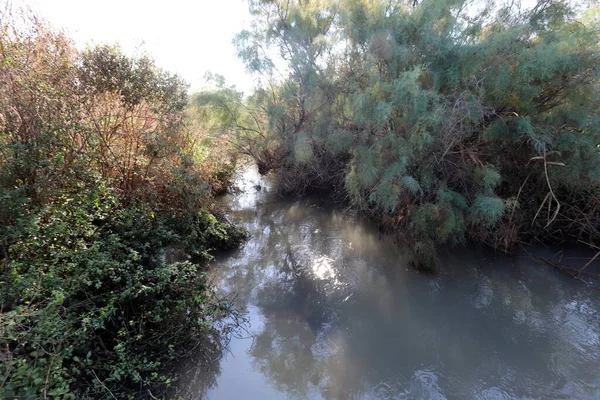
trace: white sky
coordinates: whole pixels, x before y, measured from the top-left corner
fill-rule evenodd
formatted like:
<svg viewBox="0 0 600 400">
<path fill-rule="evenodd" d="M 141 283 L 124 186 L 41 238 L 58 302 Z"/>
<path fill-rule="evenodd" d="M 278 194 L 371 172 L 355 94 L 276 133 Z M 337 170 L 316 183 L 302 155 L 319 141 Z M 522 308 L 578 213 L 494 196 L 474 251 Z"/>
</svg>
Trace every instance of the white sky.
<svg viewBox="0 0 600 400">
<path fill-rule="evenodd" d="M 237 58 L 232 41 L 234 34 L 249 26 L 250 18 L 246 0 L 74 0 L 0 0 L 0 4 L 10 2 L 15 6 L 28 5 L 56 28 L 65 30 L 81 49 L 87 44 L 113 44 L 118 42 L 128 55 L 145 52 L 154 58 L 158 66 L 182 76 L 191 86 L 192 93 L 206 85 L 204 75 L 209 71 L 225 76 L 227 85 L 235 84 L 238 89 L 249 95 L 256 81 L 246 73 L 243 63 Z M 524 5 L 534 4 L 536 0 L 521 0 Z"/>
<path fill-rule="evenodd" d="M 126 54 L 148 53 L 155 59 L 158 66 L 181 75 L 191 86 L 191 92 L 205 85 L 204 74 L 209 71 L 223 75 L 228 84 L 233 84 L 248 94 L 253 86 L 252 78 L 246 74 L 243 63 L 237 58 L 232 41 L 234 34 L 249 26 L 248 6 L 245 0 L 171 0 L 167 1 L 145 0 L 12 0 L 13 6 L 28 5 L 56 28 L 64 29 L 80 48 L 88 44 L 119 43 Z"/>
</svg>

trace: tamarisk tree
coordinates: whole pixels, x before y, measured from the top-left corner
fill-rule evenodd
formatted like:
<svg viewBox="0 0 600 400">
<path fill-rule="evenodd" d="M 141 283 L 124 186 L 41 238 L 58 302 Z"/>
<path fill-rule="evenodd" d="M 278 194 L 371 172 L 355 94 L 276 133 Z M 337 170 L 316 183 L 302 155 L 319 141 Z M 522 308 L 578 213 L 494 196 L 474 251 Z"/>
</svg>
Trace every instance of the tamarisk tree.
<svg viewBox="0 0 600 400">
<path fill-rule="evenodd" d="M 422 266 L 435 263 L 435 244 L 455 244 L 472 238 L 506 250 L 521 240 L 575 240 L 598 244 L 600 162 L 598 122 L 599 34 L 598 6 L 559 0 L 543 0 L 524 8 L 517 2 L 488 2 L 465 0 L 384 1 L 342 0 L 338 1 L 258 0 L 249 3 L 254 20 L 251 30 L 240 33 L 236 40 L 240 56 L 263 83 L 264 134 L 277 142 L 277 160 L 268 165 L 279 173 L 284 189 L 298 191 L 325 187 L 332 188 L 355 206 L 383 219 L 408 241 Z"/>
</svg>

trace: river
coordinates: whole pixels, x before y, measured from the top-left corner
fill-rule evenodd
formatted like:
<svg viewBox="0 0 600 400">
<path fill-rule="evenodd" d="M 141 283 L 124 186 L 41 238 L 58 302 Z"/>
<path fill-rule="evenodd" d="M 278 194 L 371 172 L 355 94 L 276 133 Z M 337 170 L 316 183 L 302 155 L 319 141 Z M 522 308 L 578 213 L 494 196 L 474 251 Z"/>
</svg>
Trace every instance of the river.
<svg viewBox="0 0 600 400">
<path fill-rule="evenodd" d="M 487 250 L 458 249 L 442 256 L 438 275 L 423 275 L 409 268 L 403 252 L 386 238 L 381 238 L 376 227 L 349 212 L 336 211 L 319 198 L 287 199 L 278 197 L 252 168 L 239 176 L 240 193 L 226 196 L 232 215 L 243 222 L 251 235 L 247 243 L 237 251 L 217 257 L 212 266 L 215 281 L 224 295 L 229 296 L 248 319 L 247 331 L 233 338 L 209 387 L 200 382 L 202 374 L 196 374 L 196 381 L 182 381 L 188 398 L 269 400 L 277 399 L 600 399 L 600 291 L 597 286 L 584 284 L 526 257 L 510 257 Z"/>
</svg>

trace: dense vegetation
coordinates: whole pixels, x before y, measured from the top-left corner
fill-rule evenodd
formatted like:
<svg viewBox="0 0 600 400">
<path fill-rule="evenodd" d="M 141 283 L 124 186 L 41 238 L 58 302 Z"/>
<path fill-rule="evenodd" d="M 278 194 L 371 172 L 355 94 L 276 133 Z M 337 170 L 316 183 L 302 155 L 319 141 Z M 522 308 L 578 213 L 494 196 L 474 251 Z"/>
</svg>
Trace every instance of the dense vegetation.
<svg viewBox="0 0 600 400">
<path fill-rule="evenodd" d="M 149 56 L 127 57 L 115 46 L 98 46 L 79 52 L 66 37 L 30 15 L 0 15 L 0 398 L 101 398 L 152 397 L 170 385 L 169 362 L 190 353 L 199 344 L 207 354 L 218 350 L 220 322 L 230 312 L 227 304 L 217 298 L 202 268 L 211 251 L 237 245 L 245 236 L 215 207 L 212 197 L 226 189 L 238 153 L 252 156 L 263 174 L 273 170 L 283 191 L 297 193 L 321 189 L 373 216 L 411 248 L 419 266 L 434 265 L 437 246 L 475 240 L 508 251 L 517 243 L 575 241 L 600 250 L 600 9 L 593 1 L 539 0 L 530 8 L 521 7 L 518 1 L 442 0 L 251 0 L 252 29 L 240 33 L 235 41 L 240 56 L 261 84 L 247 97 L 215 75 L 215 89 L 195 94 L 188 105 L 187 87 L 181 79 L 158 68 Z M 173 247 L 185 251 L 191 261 L 173 262 L 167 254 Z"/>
<path fill-rule="evenodd" d="M 254 19 L 251 30 L 241 32 L 236 39 L 239 54 L 261 81 L 262 87 L 246 98 L 227 86 L 198 95 L 194 102 L 220 118 L 220 130 L 233 136 L 241 151 L 254 157 L 263 173 L 275 169 L 283 190 L 295 192 L 333 188 L 334 194 L 376 217 L 409 244 L 421 266 L 434 264 L 437 245 L 461 243 L 471 238 L 507 251 L 517 243 L 540 241 L 580 241 L 592 246 L 600 245 L 600 184 L 599 8 L 593 4 L 562 0 L 540 0 L 529 8 L 520 7 L 520 2 L 488 2 L 473 0 L 334 0 L 307 1 L 254 0 L 249 3 Z"/>
<path fill-rule="evenodd" d="M 222 154 L 206 151 L 206 138 L 199 134 L 197 118 L 187 124 L 187 87 L 180 78 L 158 69 L 149 57 L 126 57 L 117 47 L 101 46 L 79 52 L 65 36 L 29 14 L 13 16 L 8 12 L 0 17 L 0 398 L 59 399 L 151 397 L 169 385 L 168 361 L 190 354 L 199 344 L 208 356 L 219 347 L 219 320 L 229 313 L 228 305 L 217 298 L 199 264 L 208 259 L 210 250 L 233 246 L 244 238 L 244 233 L 227 221 L 212 205 L 211 196 L 225 185 L 232 170 L 232 161 Z M 175 247 L 186 251 L 192 261 L 171 262 L 165 250 Z"/>
</svg>

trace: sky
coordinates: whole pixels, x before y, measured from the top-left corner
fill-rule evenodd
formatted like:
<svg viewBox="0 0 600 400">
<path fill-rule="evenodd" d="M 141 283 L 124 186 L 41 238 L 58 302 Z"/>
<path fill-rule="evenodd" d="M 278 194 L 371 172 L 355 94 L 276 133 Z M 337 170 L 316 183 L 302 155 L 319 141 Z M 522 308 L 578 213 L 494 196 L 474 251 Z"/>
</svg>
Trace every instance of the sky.
<svg viewBox="0 0 600 400">
<path fill-rule="evenodd" d="M 133 55 L 145 52 L 154 58 L 158 66 L 180 75 L 191 85 L 190 91 L 197 91 L 206 85 L 205 75 L 208 71 L 225 76 L 227 85 L 234 85 L 240 90 L 248 94 L 253 90 L 255 80 L 246 73 L 243 63 L 237 58 L 232 39 L 237 32 L 249 27 L 250 17 L 246 0 L 58 0 L 0 0 L 0 4 L 10 1 L 16 7 L 24 5 L 29 6 L 56 28 L 63 29 L 79 48 L 83 48 L 88 44 L 110 44 L 119 43 L 126 54 Z M 525 5 L 532 5 L 536 0 L 520 0 Z"/>
<path fill-rule="evenodd" d="M 83 48 L 88 44 L 113 44 L 118 42 L 126 54 L 131 55 L 146 52 L 155 59 L 157 65 L 171 72 L 178 73 L 191 85 L 191 91 L 200 89 L 206 84 L 204 76 L 207 71 L 223 75 L 228 83 L 249 94 L 253 86 L 253 79 L 246 74 L 244 65 L 237 57 L 232 41 L 236 32 L 248 27 L 250 19 L 246 0 L 101 0 L 11 0 L 14 6 L 27 5 L 56 28 L 63 29 L 75 42 L 78 47 Z"/>
</svg>

